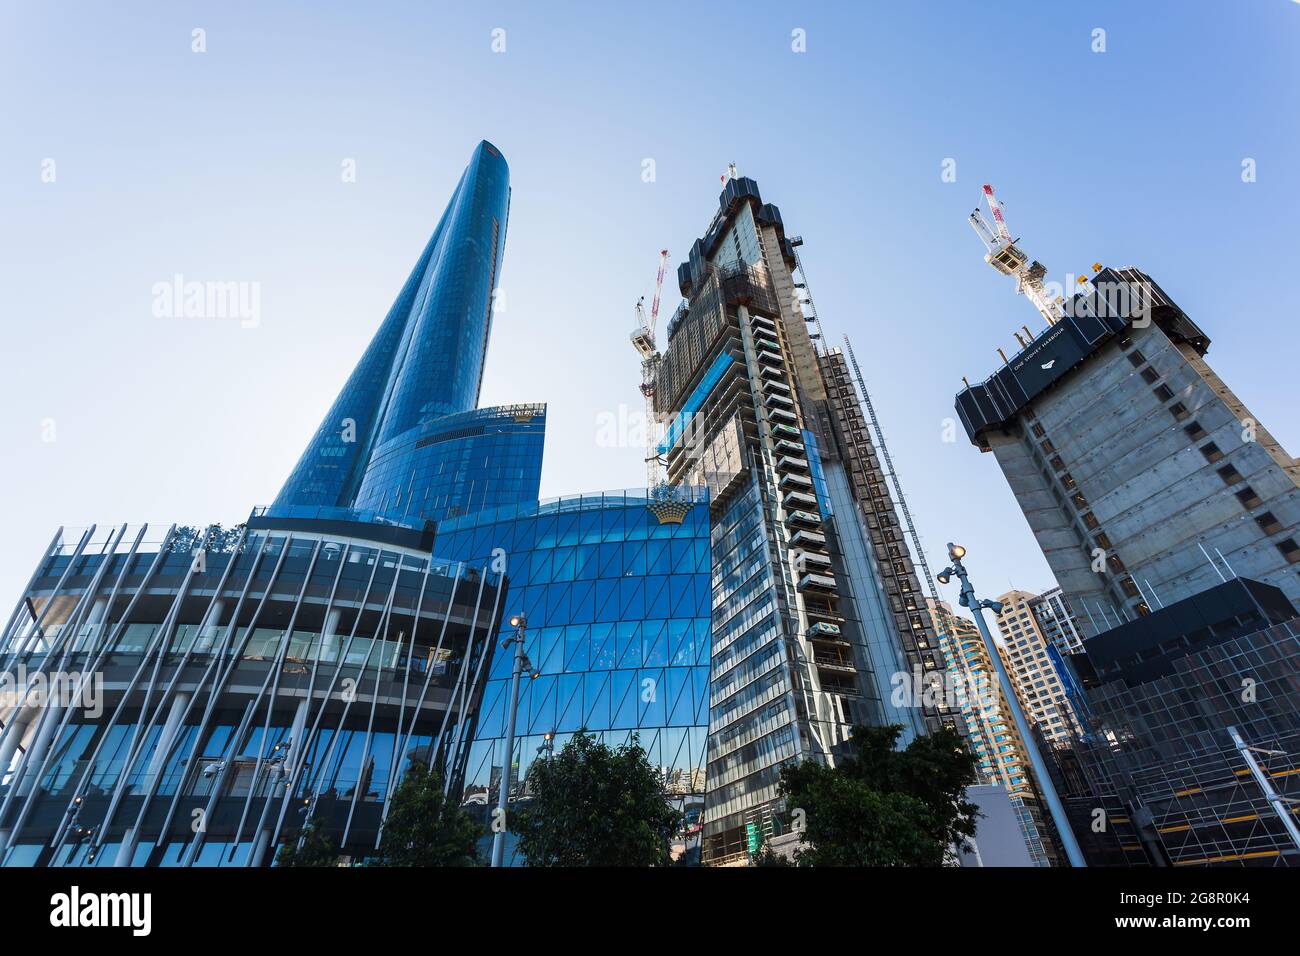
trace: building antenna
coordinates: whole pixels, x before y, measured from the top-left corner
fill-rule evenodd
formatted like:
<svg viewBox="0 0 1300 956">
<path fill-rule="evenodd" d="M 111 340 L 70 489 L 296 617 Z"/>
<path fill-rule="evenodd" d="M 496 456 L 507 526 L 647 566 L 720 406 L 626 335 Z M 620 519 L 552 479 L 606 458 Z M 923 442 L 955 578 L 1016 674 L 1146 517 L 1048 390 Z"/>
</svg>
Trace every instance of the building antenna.
<svg viewBox="0 0 1300 956">
<path fill-rule="evenodd" d="M 938 597 L 934 580 L 912 516 L 886 444 L 884 436 L 849 339 L 845 334 L 844 339 L 846 353 L 863 400 L 887 478 L 891 483 L 904 522 L 905 530 L 913 545 L 916 562 L 921 569 L 929 597 L 937 603 Z"/>
</svg>

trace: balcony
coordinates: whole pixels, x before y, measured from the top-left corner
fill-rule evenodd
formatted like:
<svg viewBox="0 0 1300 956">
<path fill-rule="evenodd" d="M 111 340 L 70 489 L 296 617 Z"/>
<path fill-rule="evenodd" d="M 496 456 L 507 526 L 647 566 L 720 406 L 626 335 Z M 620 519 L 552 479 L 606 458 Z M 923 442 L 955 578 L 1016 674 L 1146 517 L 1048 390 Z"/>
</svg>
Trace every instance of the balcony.
<svg viewBox="0 0 1300 956">
<path fill-rule="evenodd" d="M 788 525 L 799 527 L 799 526 L 813 528 L 822 526 L 820 517 L 817 513 L 799 510 L 789 512 L 786 516 L 785 520 Z"/>
<path fill-rule="evenodd" d="M 811 591 L 830 592 L 837 591 L 837 583 L 833 575 L 809 572 L 802 577 L 795 586 L 801 592 Z"/>
<path fill-rule="evenodd" d="M 798 428 L 785 424 L 776 424 L 772 430 L 778 441 L 784 437 L 788 437 L 792 440 L 802 440 L 802 435 Z"/>
<path fill-rule="evenodd" d="M 821 668 L 826 668 L 841 672 L 850 673 L 856 673 L 856 669 L 851 662 L 835 654 L 823 653 L 816 653 L 813 655 L 815 663 Z"/>
<path fill-rule="evenodd" d="M 813 484 L 811 479 L 805 475 L 794 473 L 789 473 L 781 476 L 779 483 L 779 487 L 784 491 L 797 491 L 811 492 L 813 488 Z"/>
<path fill-rule="evenodd" d="M 792 411 L 777 408 L 769 410 L 768 416 L 771 421 L 792 426 L 796 425 L 798 421 L 797 417 Z"/>
<path fill-rule="evenodd" d="M 787 511 L 812 510 L 818 507 L 816 498 L 809 494 L 797 491 L 793 491 L 786 494 L 782 500 L 783 505 Z"/>
<path fill-rule="evenodd" d="M 824 548 L 827 540 L 823 533 L 811 531 L 799 530 L 790 539 L 792 544 L 802 547 L 817 547 Z"/>
<path fill-rule="evenodd" d="M 778 393 L 786 395 L 790 395 L 790 388 L 784 381 L 768 381 L 763 383 L 763 388 L 765 392 L 769 394 Z"/>
<path fill-rule="evenodd" d="M 795 551 L 794 556 L 795 562 L 805 567 L 810 567 L 814 570 L 830 574 L 831 561 L 828 555 L 813 551 Z"/>
<path fill-rule="evenodd" d="M 801 442 L 797 442 L 786 439 L 776 440 L 774 446 L 776 451 L 786 456 L 798 456 L 798 459 L 803 462 L 803 468 L 807 468 L 805 456 L 805 449 Z"/>
<path fill-rule="evenodd" d="M 806 472 L 810 469 L 807 460 L 802 457 L 796 457 L 784 455 L 778 458 L 777 465 L 778 470 L 782 472 Z"/>
<path fill-rule="evenodd" d="M 761 363 L 765 363 L 770 366 L 774 365 L 779 367 L 782 363 L 782 358 L 780 354 L 760 349 L 757 353 L 757 358 Z"/>
<path fill-rule="evenodd" d="M 784 379 L 784 370 L 780 367 L 768 365 L 763 365 L 760 369 L 760 373 L 763 378 L 771 380 L 780 380 Z"/>
<path fill-rule="evenodd" d="M 764 404 L 769 408 L 783 408 L 788 410 L 793 408 L 793 402 L 788 396 L 774 393 L 764 396 Z"/>
</svg>

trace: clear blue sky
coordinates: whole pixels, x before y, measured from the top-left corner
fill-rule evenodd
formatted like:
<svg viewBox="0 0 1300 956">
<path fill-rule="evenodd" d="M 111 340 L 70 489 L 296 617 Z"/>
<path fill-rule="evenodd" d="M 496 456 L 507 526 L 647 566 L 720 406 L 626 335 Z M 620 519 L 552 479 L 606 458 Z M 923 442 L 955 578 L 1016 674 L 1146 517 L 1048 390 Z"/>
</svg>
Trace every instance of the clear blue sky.
<svg viewBox="0 0 1300 956">
<path fill-rule="evenodd" d="M 985 378 L 1021 323 L 1036 327 L 1037 313 L 982 261 L 982 247 L 965 222 L 983 180 L 997 185 L 1013 229 L 1058 280 L 1095 262 L 1145 268 L 1213 338 L 1209 361 L 1292 453 L 1300 447 L 1294 392 L 1297 337 L 1289 276 L 1296 276 L 1300 4 L 1285 0 L 1232 3 L 820 3 L 808 11 L 787 3 L 516 4 L 330 3 L 0 3 L 0 90 L 6 133 L 0 156 L 0 291 L 5 327 L 0 426 L 6 510 L 0 596 L 7 610 L 55 527 L 127 521 L 236 522 L 273 497 L 414 263 L 476 142 L 490 138 L 508 157 L 515 194 L 483 403 L 550 402 L 544 495 L 642 484 L 640 450 L 597 448 L 597 415 L 639 403 L 637 359 L 627 340 L 635 298 L 651 291 L 658 248 L 669 247 L 678 262 L 709 221 L 727 162 L 755 178 L 804 245 L 810 283 L 829 338 L 851 334 L 930 552 L 961 539 L 983 590 L 1050 587 L 1051 576 L 992 458 L 941 436 L 962 376 Z M 260 323 L 153 317 L 152 287 L 180 273 L 188 279 L 259 283 Z M 193 28 L 206 29 L 207 53 L 190 52 Z M 957 160 L 957 183 L 940 181 L 943 159 Z M 791 52 L 792 29 L 806 30 L 807 53 Z M 1240 180 L 1245 157 L 1256 159 L 1258 182 Z M 656 160 L 657 181 L 642 182 L 642 159 Z M 357 182 L 341 182 L 343 160 L 356 160 Z M 1106 29 L 1106 53 L 1091 52 L 1096 27 Z M 505 53 L 490 49 L 495 27 L 505 29 Z M 43 160 L 55 160 L 55 182 L 41 182 Z"/>
</svg>

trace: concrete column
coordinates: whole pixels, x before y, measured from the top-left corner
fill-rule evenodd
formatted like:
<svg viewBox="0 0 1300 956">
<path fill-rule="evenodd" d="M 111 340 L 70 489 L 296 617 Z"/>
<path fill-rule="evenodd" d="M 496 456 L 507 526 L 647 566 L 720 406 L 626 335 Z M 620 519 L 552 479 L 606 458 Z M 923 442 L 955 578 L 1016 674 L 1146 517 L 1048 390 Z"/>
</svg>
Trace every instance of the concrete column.
<svg viewBox="0 0 1300 956">
<path fill-rule="evenodd" d="M 336 661 L 340 652 L 341 644 L 338 628 L 341 616 L 341 612 L 337 609 L 331 609 L 327 617 L 323 631 L 321 659 L 325 661 Z"/>
<path fill-rule="evenodd" d="M 35 712 L 34 708 L 20 708 L 14 712 L 0 737 L 0 782 L 2 782 L 9 769 L 10 764 L 29 726 L 31 719 Z"/>
<path fill-rule="evenodd" d="M 39 721 L 34 739 L 25 756 L 21 770 L 21 779 L 17 782 L 19 787 L 18 794 L 23 795 L 30 793 L 37 784 L 37 776 L 56 729 L 61 719 L 63 706 L 49 701 L 45 707 L 34 706 L 27 709 L 36 713 L 29 719 Z"/>
<path fill-rule="evenodd" d="M 182 720 L 191 698 L 188 692 L 178 692 L 173 700 L 150 761 L 143 784 L 146 789 L 152 786 L 154 780 L 163 771 L 168 753 L 180 729 Z"/>
<path fill-rule="evenodd" d="M 309 701 L 305 696 L 297 705 L 290 731 L 291 746 L 288 756 L 287 764 L 290 769 L 296 769 L 305 757 L 305 742 L 304 737 Z"/>
<path fill-rule="evenodd" d="M 130 867 L 138 842 L 138 832 L 136 828 L 130 828 L 123 834 L 122 841 L 113 864 L 114 868 Z"/>
<path fill-rule="evenodd" d="M 269 828 L 264 827 L 258 833 L 248 862 L 248 866 L 253 867 L 258 867 L 263 865 L 263 860 L 268 848 L 271 834 Z"/>
<path fill-rule="evenodd" d="M 194 646 L 195 651 L 201 653 L 207 653 L 211 651 L 219 636 L 220 619 L 224 613 L 225 605 L 225 600 L 219 598 L 214 601 L 200 626 L 198 636 Z"/>
<path fill-rule="evenodd" d="M 94 644 L 93 637 L 102 625 L 106 616 L 109 600 L 105 595 L 95 599 L 85 622 L 82 626 L 80 633 L 76 636 L 73 648 L 74 652 L 82 652 Z"/>
</svg>

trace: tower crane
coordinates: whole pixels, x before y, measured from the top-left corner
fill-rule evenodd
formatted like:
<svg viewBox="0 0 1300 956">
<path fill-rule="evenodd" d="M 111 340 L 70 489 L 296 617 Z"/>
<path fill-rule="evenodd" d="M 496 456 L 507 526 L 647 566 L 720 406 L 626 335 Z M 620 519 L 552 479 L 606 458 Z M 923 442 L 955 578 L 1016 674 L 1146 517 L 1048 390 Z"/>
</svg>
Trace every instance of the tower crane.
<svg viewBox="0 0 1300 956">
<path fill-rule="evenodd" d="M 654 398 L 658 371 L 663 357 L 657 348 L 655 333 L 662 292 L 670 254 L 666 248 L 660 251 L 660 259 L 653 298 L 648 317 L 644 307 L 644 296 L 639 298 L 636 305 L 636 326 L 630 337 L 633 344 L 641 358 L 642 381 L 640 386 L 645 402 L 645 458 L 647 473 L 647 489 L 652 491 L 660 484 L 658 452 L 656 446 L 656 439 Z"/>
<path fill-rule="evenodd" d="M 967 219 L 988 249 L 984 260 L 1000 273 L 1015 278 L 1017 283 L 1016 291 L 1027 296 L 1050 326 L 1063 316 L 1060 298 L 1049 299 L 1044 287 L 1046 268 L 1036 260 L 1031 261 L 1028 255 L 1018 244 L 1018 239 L 1013 238 L 1004 219 L 1001 201 L 996 198 L 992 184 L 983 184 L 982 195 L 988 206 L 993 223 L 984 218 L 978 205 Z"/>
</svg>

